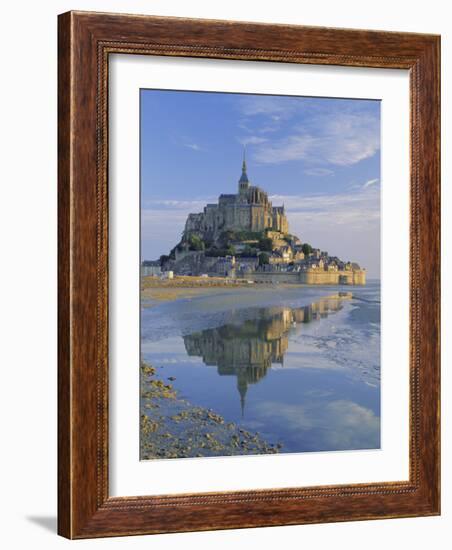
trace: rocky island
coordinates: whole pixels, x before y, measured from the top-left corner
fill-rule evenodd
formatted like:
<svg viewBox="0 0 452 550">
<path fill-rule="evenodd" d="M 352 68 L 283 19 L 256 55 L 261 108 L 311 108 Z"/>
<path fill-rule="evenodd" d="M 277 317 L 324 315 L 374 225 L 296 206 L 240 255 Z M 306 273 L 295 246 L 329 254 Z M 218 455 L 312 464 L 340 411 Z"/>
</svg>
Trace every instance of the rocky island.
<svg viewBox="0 0 452 550">
<path fill-rule="evenodd" d="M 246 160 L 244 155 L 241 174 L 238 184 L 238 192 L 234 194 L 220 194 L 217 203 L 207 204 L 202 213 L 189 213 L 180 242 L 166 255 L 161 256 L 157 262 L 143 262 L 143 268 L 150 268 L 143 274 L 172 274 L 183 276 L 223 277 L 233 280 L 244 280 L 261 283 L 331 284 L 366 285 L 366 271 L 356 263 L 342 260 L 310 245 L 289 231 L 289 225 L 284 206 L 273 206 L 266 192 L 259 187 L 251 184 L 248 178 Z"/>
</svg>

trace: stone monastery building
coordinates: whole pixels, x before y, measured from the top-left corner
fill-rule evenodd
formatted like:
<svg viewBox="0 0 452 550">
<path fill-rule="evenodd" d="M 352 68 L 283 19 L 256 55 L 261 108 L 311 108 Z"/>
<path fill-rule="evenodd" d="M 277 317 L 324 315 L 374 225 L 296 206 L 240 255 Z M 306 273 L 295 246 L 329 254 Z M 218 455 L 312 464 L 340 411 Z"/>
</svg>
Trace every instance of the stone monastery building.
<svg viewBox="0 0 452 550">
<path fill-rule="evenodd" d="M 238 183 L 238 194 L 220 194 L 218 204 L 207 204 L 202 213 L 190 214 L 187 219 L 184 232 L 185 239 L 194 234 L 213 241 L 217 240 L 220 234 L 226 231 L 243 231 L 260 232 L 269 228 L 284 234 L 289 232 L 288 223 L 283 206 L 273 207 L 266 192 L 257 186 L 250 185 L 247 173 L 246 160 L 244 155 L 242 167 L 242 173 Z"/>
</svg>

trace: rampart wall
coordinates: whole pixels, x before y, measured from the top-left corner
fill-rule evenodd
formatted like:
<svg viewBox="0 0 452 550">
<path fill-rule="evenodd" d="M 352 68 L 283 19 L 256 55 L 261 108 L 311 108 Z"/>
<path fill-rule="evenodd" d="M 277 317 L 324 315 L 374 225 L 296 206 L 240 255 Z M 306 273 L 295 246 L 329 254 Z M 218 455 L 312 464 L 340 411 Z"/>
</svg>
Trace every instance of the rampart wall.
<svg viewBox="0 0 452 550">
<path fill-rule="evenodd" d="M 242 278 L 260 283 L 282 283 L 321 285 L 366 285 L 366 273 L 364 270 L 346 271 L 334 271 L 308 270 L 297 272 L 269 272 L 259 271 L 242 274 L 237 274 L 237 278 Z"/>
</svg>

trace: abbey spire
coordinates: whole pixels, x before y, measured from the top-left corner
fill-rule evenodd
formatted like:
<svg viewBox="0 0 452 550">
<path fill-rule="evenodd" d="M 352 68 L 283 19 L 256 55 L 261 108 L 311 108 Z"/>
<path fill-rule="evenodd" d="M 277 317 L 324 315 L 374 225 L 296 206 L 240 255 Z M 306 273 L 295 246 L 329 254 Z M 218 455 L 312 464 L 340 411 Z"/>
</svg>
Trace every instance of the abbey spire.
<svg viewBox="0 0 452 550">
<path fill-rule="evenodd" d="M 239 193 L 242 193 L 246 191 L 249 187 L 249 180 L 247 175 L 246 156 L 246 148 L 244 147 L 243 153 L 242 172 L 241 176 L 239 180 Z"/>
</svg>

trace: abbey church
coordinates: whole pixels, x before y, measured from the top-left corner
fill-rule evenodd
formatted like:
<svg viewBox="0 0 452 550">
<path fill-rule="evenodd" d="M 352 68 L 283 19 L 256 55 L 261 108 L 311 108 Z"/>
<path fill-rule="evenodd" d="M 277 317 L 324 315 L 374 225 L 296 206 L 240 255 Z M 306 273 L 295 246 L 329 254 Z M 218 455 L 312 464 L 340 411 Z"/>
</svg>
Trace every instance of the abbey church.
<svg viewBox="0 0 452 550">
<path fill-rule="evenodd" d="M 284 234 L 289 233 L 288 223 L 283 206 L 273 207 L 266 192 L 258 187 L 250 184 L 247 174 L 246 160 L 244 156 L 242 167 L 242 173 L 238 183 L 238 194 L 220 194 L 218 204 L 207 204 L 202 213 L 189 214 L 185 225 L 184 238 L 187 239 L 194 234 L 206 240 L 216 241 L 221 234 L 226 231 L 238 231 L 261 232 L 269 229 Z"/>
</svg>

